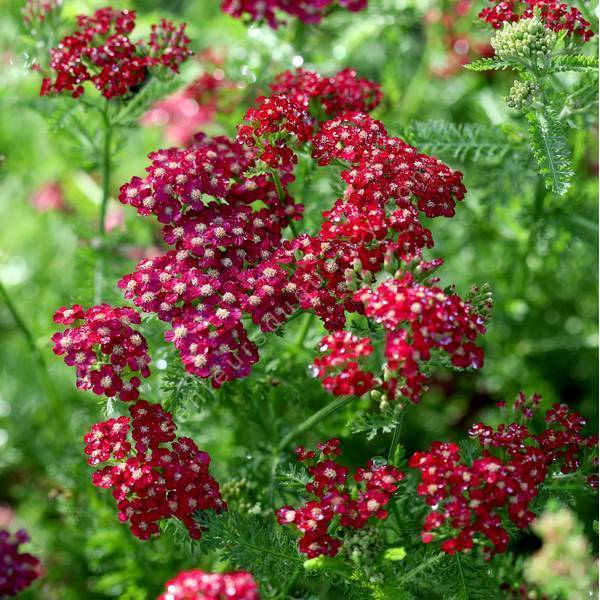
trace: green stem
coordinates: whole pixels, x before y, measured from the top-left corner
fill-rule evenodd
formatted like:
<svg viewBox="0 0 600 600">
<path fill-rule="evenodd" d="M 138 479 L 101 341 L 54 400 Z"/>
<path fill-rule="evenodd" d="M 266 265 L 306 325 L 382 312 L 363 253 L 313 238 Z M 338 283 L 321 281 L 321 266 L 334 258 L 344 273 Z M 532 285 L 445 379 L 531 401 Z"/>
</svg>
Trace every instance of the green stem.
<svg viewBox="0 0 600 600">
<path fill-rule="evenodd" d="M 271 479 L 269 491 L 270 502 L 273 502 L 274 491 L 276 471 L 280 461 L 280 453 L 291 443 L 294 438 L 312 427 L 358 397 L 354 396 L 340 396 L 316 412 L 294 428 L 285 435 L 274 449 L 273 454 L 273 460 L 271 470 Z"/>
<path fill-rule="evenodd" d="M 400 434 L 402 427 L 405 412 L 405 408 L 403 408 L 399 416 L 398 421 L 394 430 L 390 447 L 388 454 L 388 462 L 391 462 L 393 459 L 395 451 L 399 443 L 400 438 Z"/>
<path fill-rule="evenodd" d="M 402 589 L 401 586 L 407 582 L 413 579 L 422 571 L 429 567 L 446 555 L 441 551 L 440 553 L 419 564 L 418 566 L 411 570 L 407 573 L 396 580 L 396 589 Z"/>
<path fill-rule="evenodd" d="M 110 182 L 112 166 L 111 155 L 111 148 L 113 127 L 108 115 L 108 105 L 107 103 L 102 113 L 104 138 L 103 143 L 103 151 L 101 167 L 102 191 L 98 229 L 100 244 L 95 276 L 95 304 L 101 303 L 104 281 L 103 273 L 104 267 L 104 242 L 106 235 L 106 216 L 109 200 Z"/>
<path fill-rule="evenodd" d="M 50 376 L 46 362 L 43 355 L 38 346 L 31 331 L 23 319 L 9 294 L 4 286 L 0 282 L 0 294 L 13 318 L 17 327 L 21 332 L 25 339 L 37 366 L 39 382 L 53 406 L 56 416 L 62 421 L 64 421 L 64 416 L 63 407 L 58 393 Z"/>
<path fill-rule="evenodd" d="M 279 173 L 277 170 L 271 170 L 271 176 L 277 191 L 280 203 L 284 204 L 286 200 L 286 195 L 282 185 Z M 295 237 L 297 237 L 298 233 L 294 225 L 292 220 L 290 220 L 289 225 L 290 229 Z"/>
<path fill-rule="evenodd" d="M 314 319 L 314 313 L 307 314 L 301 329 L 300 330 L 294 347 L 298 350 L 302 349 L 307 335 Z"/>
</svg>

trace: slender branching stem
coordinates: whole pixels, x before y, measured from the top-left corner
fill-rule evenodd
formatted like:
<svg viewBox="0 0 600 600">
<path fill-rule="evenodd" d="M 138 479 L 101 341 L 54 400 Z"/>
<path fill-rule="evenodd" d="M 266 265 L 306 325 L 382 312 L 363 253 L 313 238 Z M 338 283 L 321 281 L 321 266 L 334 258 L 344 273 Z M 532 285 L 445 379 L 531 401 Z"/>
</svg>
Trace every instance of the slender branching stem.
<svg viewBox="0 0 600 600">
<path fill-rule="evenodd" d="M 108 113 L 108 102 L 102 112 L 103 128 L 103 143 L 101 169 L 102 187 L 102 195 L 101 199 L 98 229 L 98 233 L 100 245 L 96 268 L 95 279 L 95 295 L 94 299 L 96 304 L 101 303 L 104 284 L 104 263 L 106 228 L 106 216 L 109 199 L 112 164 L 111 144 L 112 144 L 113 125 L 110 120 Z"/>
<path fill-rule="evenodd" d="M 269 497 L 272 504 L 273 501 L 276 471 L 280 461 L 280 453 L 299 435 L 308 430 L 327 417 L 357 398 L 356 396 L 340 396 L 313 414 L 288 432 L 274 449 L 271 471 L 271 479 L 269 493 Z"/>
<path fill-rule="evenodd" d="M 40 384 L 53 407 L 56 417 L 63 421 L 64 417 L 63 407 L 57 390 L 49 373 L 45 359 L 35 340 L 33 334 L 18 310 L 16 305 L 8 292 L 2 283 L 0 283 L 0 295 L 8 309 L 17 327 L 25 339 L 37 368 L 38 378 Z"/>
</svg>

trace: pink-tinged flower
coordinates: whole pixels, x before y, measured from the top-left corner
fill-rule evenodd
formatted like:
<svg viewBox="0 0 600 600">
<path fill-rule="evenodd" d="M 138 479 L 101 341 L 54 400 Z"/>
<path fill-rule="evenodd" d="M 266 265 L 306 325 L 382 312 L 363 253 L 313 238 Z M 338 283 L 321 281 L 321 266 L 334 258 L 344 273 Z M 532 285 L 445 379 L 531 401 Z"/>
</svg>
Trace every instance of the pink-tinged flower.
<svg viewBox="0 0 600 600">
<path fill-rule="evenodd" d="M 424 520 L 422 538 L 424 544 L 440 539 L 442 550 L 450 554 L 472 548 L 476 539 L 484 540 L 486 555 L 506 551 L 509 537 L 503 525 L 504 513 L 518 528 L 526 528 L 535 516 L 529 508 L 550 471 L 559 468 L 564 474 L 580 469 L 580 456 L 583 449 L 597 445 L 597 437 L 585 438 L 581 432 L 585 422 L 578 413 L 570 413 L 565 405 L 556 404 L 546 414 L 547 429 L 536 435 L 530 426 L 519 423 L 501 424 L 495 429 L 480 423 L 470 428 L 469 435 L 479 441 L 482 449 L 481 455 L 470 463 L 462 460 L 457 444 L 434 442 L 428 452 L 416 452 L 409 461 L 409 466 L 422 472 L 417 491 L 433 509 Z M 525 404 L 539 405 L 539 396 L 534 395 L 528 403 L 521 393 L 513 407 L 515 417 L 529 419 L 524 409 Z"/>
<path fill-rule="evenodd" d="M 124 213 L 123 209 L 119 206 L 115 206 L 110 208 L 107 212 L 105 222 L 105 228 L 107 232 L 111 232 L 120 229 L 124 229 Z"/>
<path fill-rule="evenodd" d="M 501 28 L 505 22 L 513 22 L 533 17 L 536 11 L 540 14 L 540 18 L 547 28 L 557 32 L 564 31 L 580 38 L 585 42 L 592 38 L 594 34 L 590 28 L 590 24 L 576 7 L 567 5 L 559 0 L 490 0 L 493 5 L 482 10 L 479 17 L 497 29 Z"/>
<path fill-rule="evenodd" d="M 65 207 L 65 201 L 61 185 L 56 182 L 51 182 L 45 184 L 38 188 L 31 198 L 31 203 L 36 210 L 42 213 L 57 210 L 63 210 Z"/>
<path fill-rule="evenodd" d="M 84 93 L 84 84 L 89 81 L 108 99 L 130 94 L 147 79 L 149 68 L 162 67 L 178 72 L 179 66 L 191 53 L 188 47 L 189 41 L 184 32 L 185 24 L 177 28 L 163 19 L 159 25 L 153 25 L 149 40 L 133 43 L 129 37 L 135 26 L 135 11 L 106 7 L 98 10 L 91 16 L 81 15 L 77 17 L 78 27 L 74 33 L 62 39 L 58 45 L 50 51 L 50 68 L 54 76 L 43 79 L 40 95 L 56 94 L 68 91 L 75 99 Z"/>
<path fill-rule="evenodd" d="M 28 542 L 30 538 L 24 530 L 19 530 L 13 536 L 6 529 L 0 529 L 0 597 L 6 597 L 15 596 L 28 587 L 39 577 L 40 560 L 33 555 L 20 551 L 19 546 Z"/>
<path fill-rule="evenodd" d="M 140 120 L 141 125 L 159 127 L 164 128 L 164 135 L 167 140 L 179 146 L 186 146 L 191 144 L 195 135 L 200 131 L 203 126 L 212 122 L 217 111 L 221 112 L 226 111 L 228 107 L 223 102 L 224 91 L 231 91 L 235 86 L 225 78 L 225 73 L 220 67 L 221 59 L 205 51 L 203 63 L 204 72 L 185 88 L 157 102 Z"/>
<path fill-rule="evenodd" d="M 296 452 L 299 461 L 309 464 L 306 467 L 310 480 L 306 487 L 311 499 L 299 508 L 284 506 L 276 511 L 277 522 L 281 525 L 294 525 L 303 535 L 298 542 L 298 549 L 310 559 L 322 555 L 335 556 L 342 544 L 339 535 L 350 529 L 362 529 L 371 518 L 382 519 L 387 517 L 386 507 L 399 487 L 398 483 L 404 479 L 404 473 L 390 465 L 377 465 L 372 460 L 368 462 L 366 468 L 358 468 L 352 478 L 348 477 L 349 470 L 332 459 L 323 457 L 340 455 L 340 439 L 334 438 L 316 446 L 321 454 L 320 460 L 316 460 L 316 453 L 300 447 Z M 332 521 L 339 515 L 339 524 L 332 530 Z"/>
<path fill-rule="evenodd" d="M 209 573 L 196 569 L 182 572 L 165 584 L 165 591 L 157 600 L 260 600 L 258 588 L 251 574 L 247 572 L 215 573 Z"/>
<path fill-rule="evenodd" d="M 130 325 L 140 324 L 141 318 L 133 309 L 125 307 L 120 308 L 104 304 L 85 310 L 79 304 L 69 308 L 63 307 L 54 314 L 54 322 L 69 326 L 62 332 L 55 333 L 51 338 L 54 343 L 53 352 L 58 355 L 62 355 L 66 364 L 75 368 L 78 388 L 86 390 L 90 389 L 96 394 L 111 397 L 118 395 L 121 400 L 128 401 L 135 400 L 139 395 L 138 389 L 141 384 L 140 377 L 147 378 L 150 374 L 149 363 L 151 362 L 145 338 Z"/>
<path fill-rule="evenodd" d="M 35 28 L 45 21 L 50 20 L 58 15 L 62 8 L 62 0 L 27 0 L 21 11 L 25 24 L 35 30 Z"/>
<path fill-rule="evenodd" d="M 190 438 L 177 436 L 172 416 L 158 405 L 139 400 L 129 408 L 130 418 L 121 417 L 92 425 L 91 431 L 85 435 L 85 453 L 89 456 L 88 463 L 94 466 L 110 460 L 109 465 L 95 471 L 92 476 L 92 482 L 96 487 L 111 489 L 118 506 L 120 521 L 129 523 L 132 534 L 145 541 L 159 532 L 158 524 L 162 519 L 177 518 L 185 525 L 192 539 L 200 539 L 201 530 L 193 518 L 196 511 L 211 510 L 219 512 L 226 510 L 226 505 L 221 496 L 218 484 L 209 473 L 210 458 L 208 454 L 200 450 Z"/>
</svg>

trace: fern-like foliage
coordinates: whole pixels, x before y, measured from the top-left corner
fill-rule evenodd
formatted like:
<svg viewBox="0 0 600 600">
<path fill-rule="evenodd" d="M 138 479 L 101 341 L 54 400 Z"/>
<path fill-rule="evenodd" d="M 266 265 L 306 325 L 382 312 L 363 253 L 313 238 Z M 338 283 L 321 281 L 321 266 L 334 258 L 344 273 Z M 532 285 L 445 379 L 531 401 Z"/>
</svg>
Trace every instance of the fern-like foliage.
<svg viewBox="0 0 600 600">
<path fill-rule="evenodd" d="M 571 158 L 571 153 L 567 139 L 566 129 L 555 110 L 550 107 L 546 107 L 539 111 L 527 111 L 526 116 L 532 149 L 541 175 L 544 179 L 546 188 L 559 195 L 565 194 L 568 190 L 573 172 Z"/>
<path fill-rule="evenodd" d="M 161 382 L 161 388 L 164 400 L 163 404 L 167 410 L 174 411 L 181 407 L 188 407 L 192 405 L 196 407 L 205 406 L 215 399 L 215 394 L 211 387 L 203 380 L 188 373 L 178 357 L 174 356 L 168 362 L 168 366 Z"/>
<path fill-rule="evenodd" d="M 401 415 L 390 409 L 388 410 L 371 413 L 365 413 L 361 414 L 355 419 L 349 423 L 349 427 L 352 434 L 365 433 L 369 441 L 373 439 L 378 435 L 391 433 L 401 422 Z"/>
<path fill-rule="evenodd" d="M 578 54 L 572 55 L 561 55 L 553 56 L 548 66 L 545 70 L 546 73 L 567 72 L 567 71 L 578 72 L 597 72 L 599 65 L 598 57 Z"/>
<path fill-rule="evenodd" d="M 205 529 L 201 543 L 203 547 L 223 553 L 233 568 L 247 570 L 267 588 L 271 586 L 279 590 L 285 587 L 285 582 L 293 581 L 293 577 L 303 569 L 303 559 L 297 551 L 294 540 L 286 535 L 281 528 L 276 526 L 273 520 L 251 515 L 246 515 L 234 512 L 228 512 L 217 516 L 213 514 L 199 516 L 199 521 Z"/>
<path fill-rule="evenodd" d="M 523 67 L 517 63 L 513 64 L 494 57 L 486 58 L 479 59 L 471 63 L 465 65 L 465 68 L 472 71 L 479 72 L 493 70 L 503 70 L 509 68 L 514 68 L 521 71 Z"/>
<path fill-rule="evenodd" d="M 477 162 L 494 163 L 498 162 L 511 153 L 519 150 L 522 146 L 522 141 L 517 131 L 513 128 L 476 124 L 457 124 L 440 120 L 412 123 L 407 132 L 407 136 L 413 145 L 417 146 L 420 150 L 431 154 L 449 157 L 462 161 L 472 160 Z"/>
</svg>

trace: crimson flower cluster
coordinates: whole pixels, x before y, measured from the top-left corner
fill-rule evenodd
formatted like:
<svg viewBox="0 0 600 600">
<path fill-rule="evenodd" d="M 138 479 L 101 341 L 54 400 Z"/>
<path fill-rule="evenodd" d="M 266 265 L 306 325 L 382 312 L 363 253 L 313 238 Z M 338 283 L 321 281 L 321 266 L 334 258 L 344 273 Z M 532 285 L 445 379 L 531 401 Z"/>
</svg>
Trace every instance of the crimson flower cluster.
<svg viewBox="0 0 600 600">
<path fill-rule="evenodd" d="M 154 215 L 163 226 L 163 238 L 173 249 L 160 257 L 140 262 L 135 272 L 118 282 L 128 300 L 172 325 L 165 338 L 176 346 L 188 371 L 211 380 L 214 386 L 247 375 L 259 356 L 242 320 L 246 316 L 265 333 L 279 328 L 299 309 L 314 311 L 331 333 L 344 329 L 347 312 L 365 312 L 364 304 L 354 291 L 373 282 L 382 269 L 394 270 L 400 265 L 420 258 L 423 249 L 433 246 L 432 234 L 418 221 L 421 211 L 426 217 L 453 216 L 456 202 L 465 197 L 462 175 L 397 138 L 389 137 L 383 124 L 361 111 L 373 109 L 381 99 L 379 87 L 347 69 L 329 78 L 301 69 L 279 75 L 272 85 L 273 95 L 259 99 L 239 128 L 237 141 L 200 135 L 189 148 L 164 150 L 149 155 L 152 162 L 145 179 L 136 177 L 121 188 L 120 201 L 134 206 L 141 215 Z M 281 232 L 294 220 L 301 218 L 303 208 L 288 194 L 299 145 L 307 145 L 318 165 L 336 164 L 345 168 L 340 175 L 347 187 L 345 192 L 324 215 L 321 230 L 314 236 L 303 234 L 285 241 Z"/>
<path fill-rule="evenodd" d="M 85 310 L 79 305 L 75 305 L 70 308 L 63 307 L 54 314 L 54 322 L 69 326 L 62 332 L 55 333 L 52 337 L 54 354 L 64 355 L 64 363 L 75 368 L 78 388 L 92 391 L 96 394 L 111 397 L 117 396 L 124 401 L 136 400 L 139 395 L 140 377 L 146 378 L 150 375 L 148 347 L 144 336 L 132 328 L 131 324 L 139 324 L 141 320 L 140 315 L 133 309 L 126 307 L 113 307 L 107 304 L 102 304 Z"/>
<path fill-rule="evenodd" d="M 570 6 L 558 0 L 490 0 L 494 6 L 485 8 L 480 12 L 479 17 L 496 29 L 501 28 L 504 23 L 517 21 L 534 17 L 534 11 L 538 11 L 546 27 L 557 32 L 564 31 L 579 37 L 585 42 L 595 35 L 590 28 L 590 24 L 576 7 Z"/>
<path fill-rule="evenodd" d="M 358 360 L 370 356 L 374 350 L 369 338 L 361 338 L 347 331 L 338 331 L 323 337 L 318 350 L 324 354 L 314 359 L 312 370 L 313 375 L 320 379 L 325 389 L 335 395 L 362 395 L 374 387 L 375 381 L 373 374 L 360 368 Z"/>
<path fill-rule="evenodd" d="M 266 21 L 272 28 L 276 28 L 283 22 L 277 17 L 277 12 L 281 11 L 298 18 L 302 21 L 309 24 L 318 24 L 329 10 L 338 5 L 351 11 L 357 12 L 367 8 L 368 0 L 223 0 L 221 4 L 222 11 L 236 18 L 242 18 L 252 21 Z"/>
<path fill-rule="evenodd" d="M 375 289 L 365 287 L 356 292 L 355 299 L 364 304 L 364 314 L 376 323 L 381 324 L 385 332 L 385 371 L 382 378 L 377 378 L 361 364 L 374 352 L 370 338 L 361 338 L 345 332 L 337 332 L 324 338 L 319 349 L 325 354 L 316 358 L 313 364 L 313 374 L 322 381 L 325 388 L 335 395 L 361 395 L 377 387 L 392 399 L 400 395 L 418 403 L 427 380 L 419 363 L 429 360 L 434 349 L 448 353 L 452 363 L 457 368 L 480 368 L 483 364 L 483 350 L 473 342 L 477 335 L 485 331 L 484 318 L 477 310 L 454 294 L 444 293 L 439 287 L 422 285 L 416 281 L 411 273 L 407 273 L 401 278 L 389 278 Z"/>
<path fill-rule="evenodd" d="M 277 522 L 282 525 L 293 525 L 303 534 L 298 543 L 298 550 L 311 558 L 323 555 L 336 556 L 342 544 L 339 534 L 351 529 L 362 529 L 372 518 L 385 519 L 388 513 L 385 508 L 398 488 L 398 483 L 403 480 L 404 474 L 393 466 L 385 464 L 381 465 L 369 460 L 365 468 L 358 468 L 353 475 L 353 482 L 348 480 L 349 470 L 331 458 L 341 455 L 339 439 L 334 438 L 316 446 L 320 453 L 318 459 L 315 451 L 299 447 L 296 451 L 298 460 L 308 464 L 307 471 L 311 478 L 305 489 L 313 498 L 298 509 L 285 505 L 277 511 Z"/>
<path fill-rule="evenodd" d="M 186 60 L 191 53 L 188 45 L 190 40 L 185 36 L 185 25 L 176 27 L 170 22 L 162 19 L 159 25 L 153 25 L 149 39 L 133 43 L 129 37 L 135 26 L 135 11 L 106 7 L 98 10 L 91 16 L 81 15 L 77 17 L 78 28 L 74 33 L 63 38 L 58 45 L 50 51 L 51 58 L 50 67 L 55 76 L 42 79 L 41 95 L 69 92 L 75 99 L 84 93 L 84 83 L 89 81 L 108 99 L 123 96 L 131 92 L 146 80 L 150 68 L 163 67 L 178 73 L 180 64 Z"/>
<path fill-rule="evenodd" d="M 421 536 L 425 544 L 440 538 L 442 550 L 450 554 L 473 548 L 475 542 L 483 544 L 485 555 L 506 551 L 509 539 L 508 533 L 503 525 L 504 513 L 518 528 L 526 528 L 534 517 L 530 505 L 549 474 L 559 468 L 564 474 L 579 470 L 581 451 L 597 446 L 597 437 L 585 437 L 581 433 L 586 421 L 577 413 L 571 413 L 566 405 L 555 404 L 545 415 L 546 428 L 539 434 L 534 433 L 533 427 L 527 421 L 539 403 L 541 397 L 533 395 L 528 402 L 521 393 L 513 408 L 518 420 L 494 428 L 480 423 L 470 428 L 469 435 L 478 440 L 481 448 L 481 455 L 470 464 L 461 459 L 459 447 L 452 443 L 434 442 L 428 452 L 417 452 L 410 459 L 409 466 L 421 471 L 421 479 L 417 491 L 433 509 L 426 517 Z"/>
<path fill-rule="evenodd" d="M 192 538 L 201 538 L 201 530 L 194 520 L 194 512 L 204 510 L 224 511 L 227 507 L 221 497 L 218 484 L 209 473 L 210 456 L 199 449 L 191 438 L 176 436 L 176 427 L 171 414 L 163 410 L 160 405 L 140 400 L 129 408 L 130 417 L 121 417 L 92 425 L 91 431 L 85 435 L 85 453 L 89 456 L 88 463 L 93 466 L 106 462 L 111 463 L 93 473 L 92 482 L 97 487 L 111 489 L 118 506 L 119 518 L 122 522 L 129 522 L 131 533 L 144 541 L 159 533 L 159 521 L 172 517 L 182 520 Z"/>
<path fill-rule="evenodd" d="M 1 529 L 0 534 L 0 598 L 15 596 L 31 585 L 33 581 L 39 577 L 39 569 L 40 563 L 39 559 L 28 553 L 20 552 L 19 546 L 28 542 L 30 538 L 24 530 L 19 530 L 13 536 L 9 531 Z"/>
<path fill-rule="evenodd" d="M 208 573 L 195 569 L 188 571 L 183 571 L 165 585 L 165 591 L 157 600 L 260 600 L 257 586 L 250 573 L 246 572 L 216 573 Z"/>
</svg>

